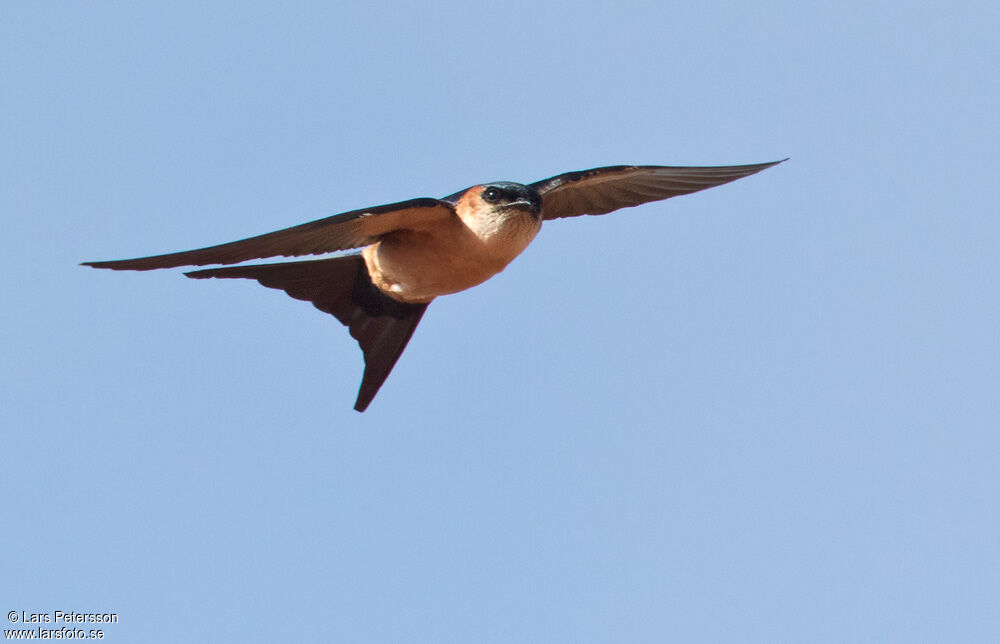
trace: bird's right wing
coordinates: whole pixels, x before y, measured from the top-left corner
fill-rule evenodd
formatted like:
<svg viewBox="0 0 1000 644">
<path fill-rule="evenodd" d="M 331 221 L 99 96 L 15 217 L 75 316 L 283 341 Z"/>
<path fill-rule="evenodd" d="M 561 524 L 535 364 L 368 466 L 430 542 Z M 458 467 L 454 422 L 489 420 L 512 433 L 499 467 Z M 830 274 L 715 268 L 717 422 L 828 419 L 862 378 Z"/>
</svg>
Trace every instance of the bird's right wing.
<svg viewBox="0 0 1000 644">
<path fill-rule="evenodd" d="M 227 264 L 268 257 L 314 255 L 361 247 L 374 243 L 381 236 L 397 230 L 420 230 L 445 222 L 455 214 L 454 206 L 447 202 L 430 198 L 419 198 L 411 200 L 344 213 L 277 231 L 241 240 L 200 249 L 142 258 L 110 261 L 84 262 L 87 266 L 117 270 L 146 270 L 190 265 Z"/>
</svg>

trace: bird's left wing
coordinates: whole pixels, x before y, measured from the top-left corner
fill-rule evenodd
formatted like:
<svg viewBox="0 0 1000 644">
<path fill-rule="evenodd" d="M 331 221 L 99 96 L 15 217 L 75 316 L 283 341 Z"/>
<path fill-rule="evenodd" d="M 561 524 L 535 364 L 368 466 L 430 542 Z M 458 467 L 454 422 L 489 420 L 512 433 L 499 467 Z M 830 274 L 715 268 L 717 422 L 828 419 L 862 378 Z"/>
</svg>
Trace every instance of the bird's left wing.
<svg viewBox="0 0 1000 644">
<path fill-rule="evenodd" d="M 727 183 L 757 173 L 783 161 L 732 166 L 696 167 L 654 166 L 610 166 L 561 174 L 529 185 L 542 196 L 542 215 L 545 220 L 567 217 L 604 214 L 622 208 L 691 193 Z"/>
<path fill-rule="evenodd" d="M 229 264 L 266 257 L 314 255 L 366 246 L 375 242 L 383 235 L 398 230 L 421 230 L 444 222 L 454 215 L 454 206 L 448 202 L 430 198 L 419 198 L 345 213 L 242 240 L 194 250 L 127 260 L 85 262 L 84 265 L 117 270 L 146 270 L 190 265 Z"/>
</svg>

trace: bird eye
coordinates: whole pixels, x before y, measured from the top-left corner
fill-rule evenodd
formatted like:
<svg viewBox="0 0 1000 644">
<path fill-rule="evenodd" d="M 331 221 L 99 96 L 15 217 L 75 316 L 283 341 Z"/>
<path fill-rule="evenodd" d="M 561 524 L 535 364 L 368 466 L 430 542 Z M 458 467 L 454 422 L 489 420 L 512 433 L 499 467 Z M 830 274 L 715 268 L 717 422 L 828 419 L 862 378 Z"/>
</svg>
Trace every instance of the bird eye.
<svg viewBox="0 0 1000 644">
<path fill-rule="evenodd" d="M 484 200 L 490 203 L 495 203 L 499 201 L 501 197 L 501 191 L 494 187 L 489 187 L 483 192 L 483 196 Z"/>
</svg>

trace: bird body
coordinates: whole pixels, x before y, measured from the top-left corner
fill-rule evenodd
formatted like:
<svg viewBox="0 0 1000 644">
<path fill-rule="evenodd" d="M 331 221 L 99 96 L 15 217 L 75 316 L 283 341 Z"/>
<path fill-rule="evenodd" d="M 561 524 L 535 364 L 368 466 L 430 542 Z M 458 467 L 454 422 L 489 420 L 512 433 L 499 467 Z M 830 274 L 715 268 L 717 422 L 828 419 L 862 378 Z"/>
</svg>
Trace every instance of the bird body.
<svg viewBox="0 0 1000 644">
<path fill-rule="evenodd" d="M 606 212 L 703 190 L 754 174 L 781 161 L 751 165 L 704 167 L 653 166 L 612 166 L 566 173 L 527 185 L 510 182 L 480 184 L 441 199 L 422 198 L 349 212 L 250 238 L 195 250 L 135 259 L 84 263 L 88 266 L 118 270 L 146 270 L 189 265 L 232 264 L 265 257 L 315 255 L 360 248 L 362 252 L 324 259 L 213 268 L 185 273 L 192 278 L 253 278 L 266 287 L 281 289 L 295 298 L 312 302 L 317 308 L 336 317 L 358 341 L 365 358 L 365 371 L 354 409 L 364 411 L 390 373 L 430 303 L 436 297 L 472 288 L 500 272 L 532 242 L 545 220 Z"/>
<path fill-rule="evenodd" d="M 422 230 L 402 230 L 391 233 L 361 251 L 369 273 L 376 286 L 395 299 L 406 302 L 429 302 L 436 296 L 455 293 L 480 284 L 501 271 L 530 244 L 541 228 L 541 218 L 538 212 L 530 208 L 494 207 L 480 198 L 485 186 L 474 186 L 460 195 L 455 204 L 455 216 Z"/>
</svg>

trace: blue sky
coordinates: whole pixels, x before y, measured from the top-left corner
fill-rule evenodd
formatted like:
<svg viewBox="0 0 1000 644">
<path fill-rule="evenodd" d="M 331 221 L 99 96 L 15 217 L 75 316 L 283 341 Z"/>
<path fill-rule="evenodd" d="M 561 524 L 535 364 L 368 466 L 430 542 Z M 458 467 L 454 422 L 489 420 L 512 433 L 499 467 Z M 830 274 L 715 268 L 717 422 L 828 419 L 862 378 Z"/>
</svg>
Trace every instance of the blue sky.
<svg viewBox="0 0 1000 644">
<path fill-rule="evenodd" d="M 107 641 L 760 642 L 996 641 L 1000 636 L 998 276 L 1000 231 L 994 193 L 1000 171 L 1000 90 L 996 3 L 484 3 L 474 1 L 343 6 L 333 3 L 6 3 L 0 11 L 0 204 L 3 256 L 0 374 L 4 500 L 0 609 L 32 612 L 116 612 Z M 721 188 L 606 216 L 549 222 L 526 253 L 490 283 L 434 302 L 390 379 L 365 415 L 351 410 L 361 373 L 361 353 L 339 324 L 302 303 L 251 283 L 187 280 L 177 271 L 119 274 L 78 267 L 80 261 L 130 257 L 220 243 L 364 206 L 455 191 L 488 180 L 532 181 L 565 171 L 612 164 L 730 164 L 786 158 L 789 163 Z"/>
</svg>

